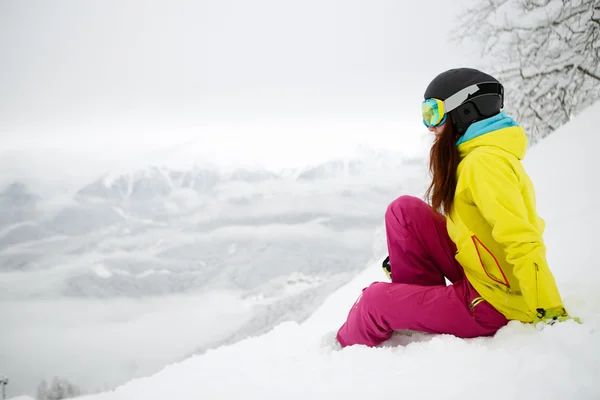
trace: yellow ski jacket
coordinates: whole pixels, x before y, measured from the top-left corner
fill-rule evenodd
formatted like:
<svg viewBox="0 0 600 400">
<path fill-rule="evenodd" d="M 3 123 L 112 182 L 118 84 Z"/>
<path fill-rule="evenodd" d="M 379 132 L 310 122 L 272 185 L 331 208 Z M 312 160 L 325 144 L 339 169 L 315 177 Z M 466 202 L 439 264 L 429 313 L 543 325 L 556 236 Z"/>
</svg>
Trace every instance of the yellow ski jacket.
<svg viewBox="0 0 600 400">
<path fill-rule="evenodd" d="M 553 276 L 546 261 L 546 250 L 542 236 L 545 226 L 544 220 L 537 215 L 534 188 L 531 181 L 521 163 L 527 149 L 527 137 L 520 126 L 510 126 L 481 135 L 458 145 L 461 160 L 458 167 L 458 180 L 452 212 L 447 217 L 448 234 L 457 246 L 456 260 L 463 266 L 467 278 L 480 295 L 508 319 L 531 323 L 540 309 L 564 312 L 563 303 Z"/>
</svg>

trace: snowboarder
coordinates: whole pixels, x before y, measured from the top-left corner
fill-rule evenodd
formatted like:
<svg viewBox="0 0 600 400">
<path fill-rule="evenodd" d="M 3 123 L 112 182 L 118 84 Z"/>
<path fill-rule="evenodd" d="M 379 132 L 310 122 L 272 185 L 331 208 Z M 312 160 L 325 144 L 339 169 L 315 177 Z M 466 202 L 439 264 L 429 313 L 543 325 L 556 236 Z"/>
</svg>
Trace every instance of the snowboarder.
<svg viewBox="0 0 600 400">
<path fill-rule="evenodd" d="M 395 330 L 409 330 L 452 335 L 463 338 L 492 335 L 511 320 L 533 323 L 552 323 L 570 318 L 565 309 L 554 278 L 547 264 L 543 239 L 544 221 L 537 215 L 533 185 L 521 163 L 526 151 L 527 139 L 523 129 L 503 111 L 504 91 L 502 84 L 492 76 L 476 69 L 460 68 L 446 71 L 434 78 L 425 90 L 421 116 L 425 125 L 436 136 L 430 152 L 430 167 L 432 181 L 426 193 L 429 204 L 418 198 L 404 195 L 389 204 L 385 216 L 386 233 L 389 255 L 382 265 L 392 282 L 375 282 L 365 288 L 349 312 L 347 320 L 337 332 L 337 339 L 342 347 L 358 344 L 375 346 L 389 339 Z"/>
</svg>

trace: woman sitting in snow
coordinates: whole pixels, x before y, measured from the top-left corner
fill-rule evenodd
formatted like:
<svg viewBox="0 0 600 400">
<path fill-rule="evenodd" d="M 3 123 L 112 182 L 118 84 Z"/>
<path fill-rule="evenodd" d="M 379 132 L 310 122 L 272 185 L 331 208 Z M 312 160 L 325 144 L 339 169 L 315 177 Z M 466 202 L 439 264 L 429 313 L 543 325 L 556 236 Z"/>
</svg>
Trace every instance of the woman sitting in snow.
<svg viewBox="0 0 600 400">
<path fill-rule="evenodd" d="M 401 196 L 388 207 L 385 218 L 389 256 L 383 264 L 392 283 L 376 282 L 365 289 L 350 311 L 347 320 L 338 331 L 337 338 L 343 347 L 358 344 L 375 346 L 389 339 L 395 330 L 410 330 L 453 335 L 464 338 L 492 335 L 511 320 L 548 323 L 569 318 L 546 260 L 543 238 L 544 222 L 536 213 L 534 188 L 521 163 L 526 151 L 527 139 L 523 129 L 501 110 L 503 106 L 503 86 L 493 77 L 475 69 L 461 68 L 447 71 L 437 76 L 426 89 L 422 106 L 423 122 L 436 137 L 430 155 L 431 184 L 426 194 L 432 206 L 415 197 Z M 447 287 L 445 277 L 452 283 Z"/>
</svg>

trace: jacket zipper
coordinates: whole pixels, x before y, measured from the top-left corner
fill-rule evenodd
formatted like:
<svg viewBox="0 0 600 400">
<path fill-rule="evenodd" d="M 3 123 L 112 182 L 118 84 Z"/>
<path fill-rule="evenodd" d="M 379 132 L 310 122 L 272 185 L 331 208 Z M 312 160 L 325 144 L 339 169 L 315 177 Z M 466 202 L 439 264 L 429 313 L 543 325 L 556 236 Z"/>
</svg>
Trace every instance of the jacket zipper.
<svg viewBox="0 0 600 400">
<path fill-rule="evenodd" d="M 475 318 L 474 314 L 474 310 L 476 306 L 485 300 L 482 296 L 474 298 L 471 302 L 470 301 L 469 307 L 471 314 L 471 315 L 473 319 Z"/>
<path fill-rule="evenodd" d="M 539 307 L 540 302 L 539 293 L 539 286 L 538 279 L 539 267 L 537 263 L 534 263 L 535 271 L 535 280 L 536 300 L 536 313 L 539 318 L 543 318 L 545 315 L 545 311 L 544 309 Z"/>
</svg>

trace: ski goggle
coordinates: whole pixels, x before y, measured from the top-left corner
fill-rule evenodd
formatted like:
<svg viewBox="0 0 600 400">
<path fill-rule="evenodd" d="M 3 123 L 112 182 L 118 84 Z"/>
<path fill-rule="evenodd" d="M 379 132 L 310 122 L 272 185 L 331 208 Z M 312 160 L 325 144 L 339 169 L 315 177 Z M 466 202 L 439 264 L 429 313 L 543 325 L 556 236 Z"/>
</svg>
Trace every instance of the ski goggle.
<svg viewBox="0 0 600 400">
<path fill-rule="evenodd" d="M 438 126 L 446 122 L 447 116 L 450 112 L 457 108 L 467 100 L 476 96 L 472 96 L 475 94 L 479 95 L 490 94 L 503 94 L 502 86 L 496 82 L 485 82 L 472 85 L 465 88 L 454 94 L 445 100 L 430 98 L 424 100 L 422 104 L 422 117 L 424 125 L 428 128 Z M 493 85 L 493 90 L 490 86 Z"/>
<path fill-rule="evenodd" d="M 426 127 L 433 127 L 438 126 L 446 122 L 447 116 L 445 106 L 443 101 L 435 98 L 431 98 L 423 101 L 422 106 L 422 116 L 423 122 Z"/>
</svg>

